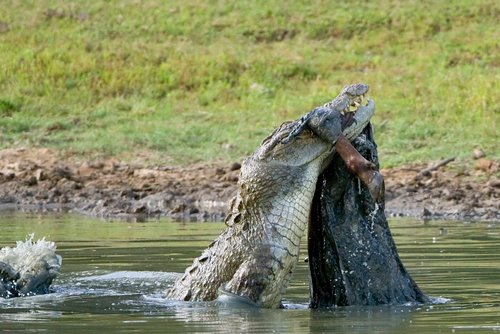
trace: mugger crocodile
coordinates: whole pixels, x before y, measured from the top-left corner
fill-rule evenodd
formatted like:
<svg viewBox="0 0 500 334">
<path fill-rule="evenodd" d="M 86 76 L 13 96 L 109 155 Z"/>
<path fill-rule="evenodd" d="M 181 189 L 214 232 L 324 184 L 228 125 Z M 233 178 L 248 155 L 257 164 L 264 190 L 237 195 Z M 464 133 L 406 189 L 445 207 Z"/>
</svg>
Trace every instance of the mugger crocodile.
<svg viewBox="0 0 500 334">
<path fill-rule="evenodd" d="M 225 222 L 227 227 L 192 264 L 167 292 L 167 298 L 176 300 L 195 301 L 215 300 L 218 296 L 237 296 L 254 305 L 269 308 L 280 308 L 282 296 L 289 282 L 298 259 L 300 242 L 308 226 L 311 207 L 319 176 L 330 163 L 336 149 L 351 171 L 361 179 L 375 199 L 380 197 L 383 180 L 373 164 L 362 157 L 350 144 L 368 124 L 374 112 L 374 102 L 366 97 L 368 86 L 362 83 L 348 86 L 332 101 L 315 109 L 297 121 L 285 122 L 262 142 L 261 146 L 243 162 L 238 183 L 239 191 L 232 201 Z"/>
</svg>

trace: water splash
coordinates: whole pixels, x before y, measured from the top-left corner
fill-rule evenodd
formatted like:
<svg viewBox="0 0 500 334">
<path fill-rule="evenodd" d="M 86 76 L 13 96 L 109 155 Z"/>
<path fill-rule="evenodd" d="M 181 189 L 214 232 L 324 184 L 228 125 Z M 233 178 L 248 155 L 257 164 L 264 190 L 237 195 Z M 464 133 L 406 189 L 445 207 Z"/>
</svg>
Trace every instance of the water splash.
<svg viewBox="0 0 500 334">
<path fill-rule="evenodd" d="M 60 268 L 62 261 L 62 257 L 55 254 L 56 248 L 57 248 L 54 242 L 45 240 L 45 236 L 35 242 L 34 239 L 34 233 L 27 236 L 25 241 L 16 241 L 16 247 L 5 247 L 0 250 L 0 261 L 7 263 L 14 269 L 19 272 L 24 272 L 33 267 L 34 264 L 41 259 L 45 259 L 52 266 Z"/>
<path fill-rule="evenodd" d="M 44 294 L 49 292 L 49 288 L 54 278 L 59 274 L 62 262 L 62 257 L 56 254 L 56 246 L 54 242 L 47 241 L 43 238 L 34 242 L 34 234 L 29 234 L 25 241 L 16 241 L 16 247 L 5 247 L 0 250 L 0 263 L 2 266 L 2 279 L 0 282 L 0 297 L 6 298 L 26 296 L 30 296 L 36 294 Z"/>
</svg>

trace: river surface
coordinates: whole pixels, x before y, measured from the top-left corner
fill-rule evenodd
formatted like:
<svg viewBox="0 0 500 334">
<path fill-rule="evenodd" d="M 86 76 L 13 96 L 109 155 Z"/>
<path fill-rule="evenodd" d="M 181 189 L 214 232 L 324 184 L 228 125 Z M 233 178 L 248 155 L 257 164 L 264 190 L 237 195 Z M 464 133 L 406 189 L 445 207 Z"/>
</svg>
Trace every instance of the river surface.
<svg viewBox="0 0 500 334">
<path fill-rule="evenodd" d="M 91 333 L 202 333 L 218 332 L 237 333 L 243 332 L 262 333 L 457 333 L 500 332 L 500 223 L 481 223 L 438 221 L 427 222 L 404 219 L 391 220 L 390 225 L 403 262 L 421 288 L 435 300 L 433 304 L 371 307 L 341 307 L 322 311 L 308 309 L 308 277 L 305 248 L 303 244 L 301 260 L 285 297 L 286 310 L 249 309 L 206 303 L 173 302 L 163 299 L 163 292 L 191 262 L 224 228 L 223 223 L 176 222 L 169 220 L 142 222 L 107 221 L 74 215 L 39 214 L 12 212 L 0 212 L 0 246 L 14 246 L 16 240 L 25 240 L 28 234 L 35 233 L 35 239 L 44 237 L 57 243 L 59 253 L 63 258 L 62 272 L 53 285 L 54 293 L 48 295 L 0 300 L 0 332 Z"/>
</svg>

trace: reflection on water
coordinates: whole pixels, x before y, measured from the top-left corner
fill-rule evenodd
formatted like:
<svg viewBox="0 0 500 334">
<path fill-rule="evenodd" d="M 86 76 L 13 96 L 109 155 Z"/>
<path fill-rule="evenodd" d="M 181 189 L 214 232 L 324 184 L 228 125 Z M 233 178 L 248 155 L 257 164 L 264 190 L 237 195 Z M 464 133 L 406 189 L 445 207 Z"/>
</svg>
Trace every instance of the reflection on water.
<svg viewBox="0 0 500 334">
<path fill-rule="evenodd" d="M 0 300 L 0 331 L 61 332 L 81 333 L 132 332 L 155 332 L 190 333 L 203 332 L 320 333 L 324 332 L 375 333 L 414 333 L 500 331 L 500 224 L 399 220 L 391 221 L 391 228 L 403 261 L 421 288 L 437 301 L 431 305 L 415 305 L 368 307 L 345 307 L 318 311 L 308 310 L 307 265 L 301 261 L 287 292 L 284 310 L 267 310 L 221 305 L 214 302 L 194 303 L 166 301 L 162 294 L 175 279 L 224 227 L 222 223 L 182 223 L 165 220 L 139 223 L 111 222 L 79 216 L 8 213 L 2 212 L 1 221 L 0 246 L 11 246 L 31 233 L 55 241 L 63 258 L 62 275 L 54 282 L 54 293 L 42 296 Z M 304 246 L 301 260 L 306 257 Z"/>
</svg>

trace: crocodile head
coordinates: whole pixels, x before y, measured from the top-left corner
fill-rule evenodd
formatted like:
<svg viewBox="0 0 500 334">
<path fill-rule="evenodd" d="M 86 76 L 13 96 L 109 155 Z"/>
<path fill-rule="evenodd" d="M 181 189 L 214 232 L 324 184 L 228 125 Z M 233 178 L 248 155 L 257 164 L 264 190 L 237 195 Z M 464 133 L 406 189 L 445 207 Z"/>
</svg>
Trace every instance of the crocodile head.
<svg viewBox="0 0 500 334">
<path fill-rule="evenodd" d="M 329 143 L 335 143 L 338 137 L 342 134 L 352 141 L 364 128 L 368 123 L 374 111 L 374 102 L 368 98 L 368 85 L 361 83 L 346 86 L 336 98 L 322 106 L 316 108 L 293 123 L 293 125 L 284 138 L 281 138 L 281 143 L 286 144 L 298 138 L 307 129 L 312 130 L 315 135 Z M 281 130 L 281 128 L 276 131 L 270 137 Z"/>
<path fill-rule="evenodd" d="M 375 109 L 375 102 L 368 98 L 368 85 L 361 83 L 346 86 L 336 98 L 313 110 L 296 121 L 285 122 L 265 139 L 256 153 L 260 159 L 264 160 L 269 157 L 274 161 L 279 161 L 292 166 L 304 165 L 322 156 L 327 148 L 330 153 L 334 151 L 334 145 L 340 136 L 344 136 L 351 141 L 357 137 L 369 123 Z"/>
</svg>

